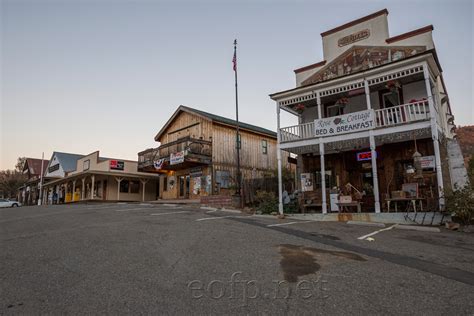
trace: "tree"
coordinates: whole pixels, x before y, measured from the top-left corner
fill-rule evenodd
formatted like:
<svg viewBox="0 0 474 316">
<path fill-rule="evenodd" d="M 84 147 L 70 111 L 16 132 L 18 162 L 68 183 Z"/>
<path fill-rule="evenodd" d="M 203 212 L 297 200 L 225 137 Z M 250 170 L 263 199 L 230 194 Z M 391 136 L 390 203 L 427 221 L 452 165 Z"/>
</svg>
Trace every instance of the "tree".
<svg viewBox="0 0 474 316">
<path fill-rule="evenodd" d="M 12 198 L 16 196 L 19 188 L 27 181 L 26 176 L 22 173 L 15 170 L 4 170 L 0 172 L 0 192 L 2 192 L 4 196 L 8 198 Z"/>
<path fill-rule="evenodd" d="M 17 162 L 17 164 L 15 166 L 15 170 L 19 172 L 23 172 L 23 169 L 26 162 L 26 157 L 18 157 Z"/>
<path fill-rule="evenodd" d="M 474 188 L 474 156 L 472 156 L 469 161 L 467 168 L 467 171 L 470 183 L 472 188 Z"/>
</svg>

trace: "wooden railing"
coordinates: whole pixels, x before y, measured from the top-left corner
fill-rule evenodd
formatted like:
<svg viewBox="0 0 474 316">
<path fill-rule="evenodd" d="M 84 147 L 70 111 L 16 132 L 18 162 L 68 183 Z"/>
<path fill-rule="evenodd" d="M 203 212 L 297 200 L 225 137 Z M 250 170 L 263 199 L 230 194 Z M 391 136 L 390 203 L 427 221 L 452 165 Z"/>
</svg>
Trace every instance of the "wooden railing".
<svg viewBox="0 0 474 316">
<path fill-rule="evenodd" d="M 396 125 L 409 123 L 422 120 L 426 120 L 430 118 L 428 100 L 424 100 L 422 101 L 410 103 L 388 108 L 376 110 L 375 112 L 376 118 L 376 127 L 384 127 Z"/>
<path fill-rule="evenodd" d="M 430 117 L 428 101 L 426 99 L 422 101 L 414 102 L 384 109 L 375 110 L 375 124 L 376 128 L 382 128 L 401 124 L 405 124 L 423 120 L 428 120 Z M 286 127 L 280 129 L 281 135 L 281 142 L 289 142 L 312 138 L 316 137 L 314 133 L 315 128 L 314 126 L 314 122 L 307 123 Z"/>
<path fill-rule="evenodd" d="M 154 161 L 163 158 L 169 158 L 171 153 L 175 153 L 181 151 L 186 151 L 187 155 L 192 154 L 211 157 L 212 155 L 212 142 L 199 139 L 195 139 L 190 137 L 186 137 L 176 141 L 164 144 L 157 148 L 147 150 L 139 153 L 138 158 L 138 169 L 142 169 L 149 166 L 153 166 Z"/>
<path fill-rule="evenodd" d="M 281 142 L 286 142 L 312 138 L 314 137 L 314 122 L 308 122 L 310 123 L 306 123 L 288 127 L 282 128 L 280 129 L 281 133 Z"/>
</svg>

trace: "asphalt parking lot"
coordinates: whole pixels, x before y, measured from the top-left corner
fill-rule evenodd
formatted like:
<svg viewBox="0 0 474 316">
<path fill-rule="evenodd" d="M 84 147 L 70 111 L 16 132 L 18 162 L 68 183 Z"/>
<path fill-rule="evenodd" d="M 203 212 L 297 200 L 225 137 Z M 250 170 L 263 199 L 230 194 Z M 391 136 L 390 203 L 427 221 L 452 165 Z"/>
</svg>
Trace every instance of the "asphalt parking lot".
<svg viewBox="0 0 474 316">
<path fill-rule="evenodd" d="M 374 241 L 361 240 L 357 238 L 376 231 L 380 227 L 360 226 L 339 223 L 284 220 L 176 205 L 128 204 L 78 204 L 0 209 L 1 267 L 0 314 L 63 313 L 120 314 L 261 314 L 265 315 L 286 314 L 300 315 L 321 314 L 427 314 L 432 315 L 455 314 L 474 315 L 474 235 L 443 230 L 439 233 L 391 229 L 374 235 Z"/>
</svg>

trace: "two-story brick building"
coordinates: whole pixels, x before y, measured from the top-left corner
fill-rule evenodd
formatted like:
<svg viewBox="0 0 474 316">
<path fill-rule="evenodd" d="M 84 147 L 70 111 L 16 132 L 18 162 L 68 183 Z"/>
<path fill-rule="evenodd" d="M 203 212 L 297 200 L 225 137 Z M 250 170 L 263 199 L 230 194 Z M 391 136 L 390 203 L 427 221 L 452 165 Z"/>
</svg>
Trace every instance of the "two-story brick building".
<svg viewBox="0 0 474 316">
<path fill-rule="evenodd" d="M 414 209 L 434 210 L 443 206 L 443 190 L 456 184 L 463 185 L 466 181 L 464 174 L 451 158 L 461 154 L 455 139 L 453 116 L 440 64 L 432 37 L 433 26 L 428 26 L 396 36 L 390 36 L 388 28 L 388 10 L 383 10 L 327 31 L 321 34 L 323 47 L 324 60 L 295 70 L 296 87 L 269 95 L 276 102 L 278 117 L 278 143 L 280 150 L 298 155 L 298 170 L 304 202 L 320 206 L 323 212 L 338 210 L 346 206 L 358 206 L 367 211 L 379 211 L 404 202 Z M 280 127 L 280 110 L 294 114 L 298 119 L 298 126 Z M 280 196 L 280 212 L 282 209 L 282 201 Z"/>
</svg>

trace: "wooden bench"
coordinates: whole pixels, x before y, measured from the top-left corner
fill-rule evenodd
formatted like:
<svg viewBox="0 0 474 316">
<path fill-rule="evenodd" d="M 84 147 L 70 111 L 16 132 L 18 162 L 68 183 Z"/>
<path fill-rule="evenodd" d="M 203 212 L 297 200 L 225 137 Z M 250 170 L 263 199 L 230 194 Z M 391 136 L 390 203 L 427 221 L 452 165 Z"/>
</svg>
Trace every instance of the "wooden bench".
<svg viewBox="0 0 474 316">
<path fill-rule="evenodd" d="M 322 209 L 322 203 L 313 203 L 309 204 L 303 204 L 303 210 L 302 208 L 303 214 L 305 214 L 307 209 L 310 208 L 317 208 Z"/>
<path fill-rule="evenodd" d="M 344 212 L 344 209 L 347 213 L 349 207 L 357 207 L 357 212 L 360 213 L 361 213 L 361 205 L 362 203 L 358 201 L 353 201 L 351 202 L 340 202 L 336 203 L 339 207 L 340 208 L 340 212 Z"/>
</svg>

